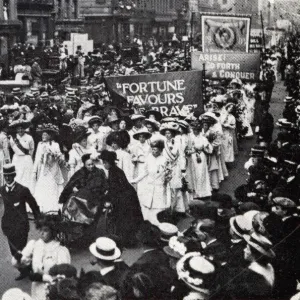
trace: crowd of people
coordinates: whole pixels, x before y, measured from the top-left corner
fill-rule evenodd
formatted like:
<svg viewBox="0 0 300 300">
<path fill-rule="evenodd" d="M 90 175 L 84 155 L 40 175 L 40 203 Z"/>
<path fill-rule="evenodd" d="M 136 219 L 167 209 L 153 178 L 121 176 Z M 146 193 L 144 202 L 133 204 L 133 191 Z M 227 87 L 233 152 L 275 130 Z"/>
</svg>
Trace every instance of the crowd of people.
<svg viewBox="0 0 300 300">
<path fill-rule="evenodd" d="M 42 85 L 38 82 L 25 94 L 18 88 L 14 88 L 11 94 L 2 95 L 0 144 L 0 166 L 1 194 L 5 209 L 1 227 L 8 240 L 13 264 L 20 272 L 17 281 L 28 277 L 32 281 L 31 296 L 15 288 L 7 291 L 1 299 L 67 300 L 72 299 L 286 299 L 298 299 L 297 284 L 299 277 L 299 231 L 300 219 L 296 210 L 299 203 L 298 172 L 300 162 L 298 139 L 300 108 L 297 102 L 299 90 L 298 80 L 299 52 L 300 47 L 296 37 L 287 41 L 287 45 L 264 51 L 260 83 L 250 84 L 237 79 L 229 81 L 210 82 L 204 107 L 191 111 L 184 111 L 177 117 L 164 116 L 150 108 L 143 110 L 126 103 L 118 107 L 103 82 L 103 70 L 96 69 L 83 79 L 79 80 L 80 86 L 55 87 L 50 84 Z M 71 263 L 71 255 L 67 245 L 62 245 L 59 238 L 65 229 L 61 213 L 74 222 L 96 227 L 91 233 L 89 250 L 99 271 L 78 272 Z M 219 193 L 220 185 L 229 175 L 241 146 L 241 139 L 256 137 L 256 145 L 251 149 L 250 158 L 245 164 L 248 175 L 247 182 L 234 190 L 234 199 L 229 195 Z M 283 117 L 276 122 L 281 131 L 273 141 L 274 120 L 269 112 L 274 84 L 280 78 L 285 81 L 287 92 Z M 130 267 L 121 259 L 123 248 L 140 247 L 145 251 Z M 27 216 L 29 210 L 33 214 L 41 238 L 27 242 L 29 227 Z M 188 227 L 179 232 L 178 223 L 189 218 L 194 219 Z M 80 240 L 76 240 L 81 247 L 88 247 Z"/>
</svg>

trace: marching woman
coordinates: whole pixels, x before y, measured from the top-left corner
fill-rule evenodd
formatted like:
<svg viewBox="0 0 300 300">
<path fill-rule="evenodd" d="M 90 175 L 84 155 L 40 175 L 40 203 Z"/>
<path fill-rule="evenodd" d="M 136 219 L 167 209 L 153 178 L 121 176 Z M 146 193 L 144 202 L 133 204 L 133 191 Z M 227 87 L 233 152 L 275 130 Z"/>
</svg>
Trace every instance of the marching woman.
<svg viewBox="0 0 300 300">
<path fill-rule="evenodd" d="M 186 154 L 188 157 L 187 180 L 191 183 L 191 188 L 193 191 L 193 198 L 195 199 L 203 198 L 211 196 L 211 187 L 209 177 L 208 164 L 207 159 L 207 155 L 212 153 L 213 149 L 211 145 L 203 134 L 201 134 L 202 124 L 198 119 L 191 124 L 192 132 L 190 136 L 191 140 L 191 147 L 187 149 Z"/>
<path fill-rule="evenodd" d="M 54 266 L 60 264 L 71 264 L 71 259 L 69 251 L 66 247 L 61 246 L 59 241 L 56 240 L 56 236 L 62 229 L 57 216 L 51 215 L 42 215 L 36 222 L 36 227 L 40 234 L 40 238 L 37 240 L 30 240 L 16 259 L 13 259 L 13 265 L 18 268 L 25 268 L 31 266 L 33 272 L 28 275 L 32 282 L 31 291 L 31 296 L 33 300 L 47 300 L 47 285 L 50 284 L 56 280 L 56 278 L 49 275 L 49 270 Z"/>
<path fill-rule="evenodd" d="M 64 163 L 64 158 L 62 153 L 61 153 L 59 144 L 54 141 L 55 136 L 58 136 L 59 132 L 59 128 L 51 123 L 39 125 L 36 130 L 42 134 L 42 141 L 38 145 L 36 153 L 33 172 L 35 185 L 34 196 L 42 212 L 56 211 L 59 210 L 58 200 L 64 186 L 64 179 L 61 168 Z"/>
<path fill-rule="evenodd" d="M 208 112 L 199 117 L 203 125 L 202 133 L 207 139 L 213 148 L 213 152 L 209 154 L 208 161 L 208 167 L 210 176 L 210 180 L 211 186 L 213 190 L 218 190 L 220 186 L 219 184 L 223 181 L 226 176 L 228 176 L 228 172 L 225 163 L 225 157 L 222 146 L 223 138 L 223 132 L 220 124 L 217 118 L 214 113 Z"/>
<path fill-rule="evenodd" d="M 14 153 L 13 157 L 12 162 L 15 166 L 17 175 L 15 180 L 22 185 L 30 189 L 33 194 L 32 187 L 33 189 L 32 181 L 33 165 L 33 161 L 32 157 L 34 152 L 34 141 L 31 135 L 27 134 L 24 130 L 30 126 L 30 122 L 22 120 L 16 120 L 10 124 L 9 128 L 12 132 L 12 135 L 10 139 L 10 145 Z"/>
<path fill-rule="evenodd" d="M 140 183 L 138 195 L 141 206 L 144 219 L 150 221 L 154 225 L 159 225 L 159 222 L 157 218 L 158 213 L 167 209 L 171 207 L 170 189 L 169 182 L 171 178 L 171 171 L 168 166 L 168 162 L 162 153 L 164 148 L 164 141 L 158 140 L 151 143 L 151 154 L 146 158 L 145 163 L 144 173 L 140 175 L 132 181 L 132 184 Z"/>
<path fill-rule="evenodd" d="M 4 130 L 5 126 L 5 122 L 4 120 L 0 120 L 0 186 L 3 186 L 4 184 L 3 166 L 8 163 L 10 163 L 9 145 L 9 141 L 7 135 Z"/>
<path fill-rule="evenodd" d="M 172 177 L 170 181 L 171 195 L 171 208 L 172 212 L 185 213 L 185 204 L 187 201 L 181 190 L 183 185 L 182 183 L 183 175 L 186 172 L 185 167 L 186 167 L 184 154 L 181 150 L 180 138 L 176 135 L 180 134 L 180 130 L 179 125 L 173 122 L 163 123 L 160 129 L 160 133 L 166 137 L 165 146 L 163 152 L 163 154 L 169 163 L 169 166 L 172 171 Z"/>
<path fill-rule="evenodd" d="M 145 162 L 145 161 L 147 157 L 151 152 L 151 148 L 148 142 L 148 141 L 151 137 L 151 133 L 150 133 L 145 129 L 141 129 L 133 135 L 133 138 L 138 141 L 131 149 L 131 153 L 132 157 L 131 157 L 133 165 L 133 179 L 137 177 L 144 172 Z M 138 192 L 140 183 L 138 183 L 136 188 Z"/>
<path fill-rule="evenodd" d="M 236 129 L 236 120 L 232 113 L 233 110 L 235 105 L 232 103 L 228 103 L 225 107 L 225 112 L 221 117 L 221 121 L 223 129 L 224 139 L 225 157 L 225 161 L 226 163 L 230 163 L 234 162 L 234 144 L 236 140 L 235 135 L 236 137 L 235 127 Z"/>
<path fill-rule="evenodd" d="M 74 142 L 72 146 L 72 148 L 69 152 L 69 164 L 70 168 L 69 179 L 77 171 L 83 167 L 83 163 L 81 159 L 84 154 L 91 154 L 91 159 L 96 160 L 98 156 L 96 149 L 92 147 L 88 147 L 87 139 L 90 134 L 87 129 L 83 126 L 77 126 L 73 134 L 73 138 Z"/>
<path fill-rule="evenodd" d="M 123 246 L 132 246 L 135 241 L 135 236 L 143 220 L 141 209 L 136 191 L 128 181 L 124 173 L 116 164 L 117 156 L 115 152 L 105 150 L 101 153 L 100 157 L 106 170 L 108 171 L 108 191 L 106 195 L 108 200 L 111 204 L 112 210 L 110 215 L 113 222 L 114 232 L 120 239 Z"/>
</svg>

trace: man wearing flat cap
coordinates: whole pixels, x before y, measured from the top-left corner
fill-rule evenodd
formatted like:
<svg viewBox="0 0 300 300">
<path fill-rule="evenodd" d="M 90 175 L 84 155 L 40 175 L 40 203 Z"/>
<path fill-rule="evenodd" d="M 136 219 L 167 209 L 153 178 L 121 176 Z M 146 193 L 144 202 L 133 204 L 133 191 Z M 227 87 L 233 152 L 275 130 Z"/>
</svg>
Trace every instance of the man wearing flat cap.
<svg viewBox="0 0 300 300">
<path fill-rule="evenodd" d="M 0 192 L 4 205 L 4 212 L 1 225 L 3 233 L 7 237 L 11 253 L 18 261 L 22 256 L 21 252 L 27 243 L 27 239 L 29 230 L 29 226 L 28 217 L 26 209 L 26 203 L 28 204 L 32 211 L 35 218 L 38 216 L 40 211 L 35 199 L 31 194 L 28 188 L 25 187 L 15 181 L 16 173 L 15 166 L 12 164 L 7 164 L 3 166 L 3 172 L 5 180 L 5 184 L 0 188 Z M 25 276 L 20 269 L 20 274 L 15 280 L 22 280 Z"/>
</svg>

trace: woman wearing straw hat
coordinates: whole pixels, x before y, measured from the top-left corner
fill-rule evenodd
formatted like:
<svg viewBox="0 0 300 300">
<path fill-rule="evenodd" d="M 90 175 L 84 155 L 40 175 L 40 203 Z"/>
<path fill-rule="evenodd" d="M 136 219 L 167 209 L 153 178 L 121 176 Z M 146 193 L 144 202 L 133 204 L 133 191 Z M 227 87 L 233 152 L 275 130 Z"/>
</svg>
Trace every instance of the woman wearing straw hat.
<svg viewBox="0 0 300 300">
<path fill-rule="evenodd" d="M 14 153 L 13 157 L 12 162 L 15 166 L 17 175 L 15 180 L 22 185 L 32 190 L 32 182 L 33 162 L 32 158 L 34 151 L 34 142 L 33 138 L 29 134 L 25 133 L 25 129 L 30 126 L 30 122 L 23 120 L 17 120 L 10 123 L 9 129 L 16 134 L 13 134 L 10 139 L 10 145 Z"/>
<path fill-rule="evenodd" d="M 41 134 L 41 142 L 39 142 L 36 153 L 33 172 L 35 185 L 34 196 L 42 212 L 56 211 L 59 210 L 58 200 L 64 186 L 64 179 L 61 168 L 65 162 L 58 143 L 53 140 L 59 133 L 58 127 L 49 123 L 40 125 L 37 128 L 37 132 Z"/>
</svg>

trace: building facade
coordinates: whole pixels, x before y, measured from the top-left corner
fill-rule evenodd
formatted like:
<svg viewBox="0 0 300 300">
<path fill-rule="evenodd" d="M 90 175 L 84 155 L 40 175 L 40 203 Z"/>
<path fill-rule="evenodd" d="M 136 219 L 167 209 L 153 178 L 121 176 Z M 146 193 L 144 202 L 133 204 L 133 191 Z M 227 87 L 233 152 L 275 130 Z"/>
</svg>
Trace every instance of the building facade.
<svg viewBox="0 0 300 300">
<path fill-rule="evenodd" d="M 16 41 L 21 28 L 21 23 L 17 17 L 17 4 L 16 0 L 0 0 L 0 55 L 2 62 L 8 62 L 8 56 L 9 50 L 13 45 Z"/>
<path fill-rule="evenodd" d="M 80 9 L 81 7 L 81 3 L 85 3 L 87 0 L 82 1 L 80 0 L 54 0 L 54 4 L 55 10 L 54 12 L 55 16 L 55 25 L 54 38 L 59 41 L 70 40 L 71 33 L 83 33 L 84 31 L 83 20 Z"/>
<path fill-rule="evenodd" d="M 31 43 L 35 45 L 42 43 L 43 45 L 51 43 L 49 42 L 53 39 L 54 25 L 54 0 L 17 0 L 18 18 L 22 23 L 22 30 L 19 36 L 18 40 L 23 43 Z"/>
</svg>

